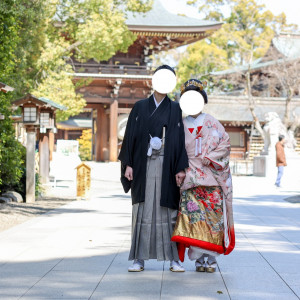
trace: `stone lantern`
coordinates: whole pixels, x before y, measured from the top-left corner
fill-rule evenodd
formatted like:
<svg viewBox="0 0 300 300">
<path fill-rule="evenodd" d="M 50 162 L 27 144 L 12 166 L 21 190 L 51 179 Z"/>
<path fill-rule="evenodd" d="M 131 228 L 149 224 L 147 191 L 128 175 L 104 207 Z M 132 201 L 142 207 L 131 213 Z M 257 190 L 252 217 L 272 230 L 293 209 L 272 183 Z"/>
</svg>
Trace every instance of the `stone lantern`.
<svg viewBox="0 0 300 300">
<path fill-rule="evenodd" d="M 49 167 L 54 145 L 54 135 L 56 132 L 56 109 L 65 110 L 66 108 L 46 98 L 38 98 L 29 93 L 26 96 L 13 102 L 13 107 L 21 107 L 22 111 L 22 116 L 23 126 L 25 127 L 27 135 L 26 150 L 26 202 L 30 203 L 35 201 L 35 159 L 36 141 L 38 138 L 39 144 L 39 173 L 41 177 L 41 182 L 46 184 L 49 180 Z"/>
</svg>

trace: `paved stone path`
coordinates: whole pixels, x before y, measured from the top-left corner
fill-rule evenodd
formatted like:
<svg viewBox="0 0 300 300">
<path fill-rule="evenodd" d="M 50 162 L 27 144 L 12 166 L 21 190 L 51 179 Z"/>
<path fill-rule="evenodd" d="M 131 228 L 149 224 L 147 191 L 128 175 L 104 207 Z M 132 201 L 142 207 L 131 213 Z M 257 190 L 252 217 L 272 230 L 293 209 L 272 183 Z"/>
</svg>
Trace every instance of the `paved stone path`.
<svg viewBox="0 0 300 300">
<path fill-rule="evenodd" d="M 129 264 L 127 260 L 130 243 L 131 215 L 131 200 L 129 195 L 124 194 L 118 180 L 119 174 L 119 163 L 99 164 L 93 163 L 93 198 L 88 201 L 76 201 L 0 233 L 0 300 L 23 299 L 157 299 L 228 299 L 237 300 L 282 299 L 287 300 L 300 299 L 300 204 L 287 202 L 282 199 L 299 194 L 300 186 L 299 178 L 286 178 L 284 187 L 279 190 L 274 188 L 272 179 L 252 177 L 234 177 L 234 210 L 237 244 L 236 249 L 228 256 L 218 258 L 219 270 L 213 274 L 195 272 L 193 262 L 186 261 L 184 265 L 186 269 L 186 273 L 173 273 L 169 271 L 169 262 L 146 261 L 145 271 L 140 273 L 128 273 L 127 268 Z"/>
</svg>

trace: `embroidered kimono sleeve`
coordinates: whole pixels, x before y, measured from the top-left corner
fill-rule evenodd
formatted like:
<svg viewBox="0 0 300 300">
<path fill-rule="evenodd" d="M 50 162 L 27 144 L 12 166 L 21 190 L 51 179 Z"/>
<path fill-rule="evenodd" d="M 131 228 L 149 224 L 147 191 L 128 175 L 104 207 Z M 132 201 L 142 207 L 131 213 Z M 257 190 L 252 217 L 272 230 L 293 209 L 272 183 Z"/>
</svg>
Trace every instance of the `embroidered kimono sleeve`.
<svg viewBox="0 0 300 300">
<path fill-rule="evenodd" d="M 221 123 L 217 122 L 218 128 L 213 131 L 218 133 L 218 139 L 217 146 L 213 148 L 213 150 L 208 153 L 205 157 L 211 161 L 211 166 L 217 170 L 221 170 L 225 168 L 229 163 L 230 147 L 230 139 L 228 133 L 226 133 L 224 128 L 221 124 Z"/>
</svg>

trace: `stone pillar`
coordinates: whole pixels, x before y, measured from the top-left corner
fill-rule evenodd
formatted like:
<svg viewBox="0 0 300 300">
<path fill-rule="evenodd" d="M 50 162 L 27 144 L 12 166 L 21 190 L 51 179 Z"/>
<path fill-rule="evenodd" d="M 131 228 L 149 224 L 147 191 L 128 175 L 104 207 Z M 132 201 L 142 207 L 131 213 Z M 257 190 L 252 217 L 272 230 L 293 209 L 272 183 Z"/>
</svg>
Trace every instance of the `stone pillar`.
<svg viewBox="0 0 300 300">
<path fill-rule="evenodd" d="M 36 133 L 34 128 L 32 129 L 27 129 L 27 133 L 26 152 L 26 203 L 31 203 L 35 202 L 35 155 Z"/>
<path fill-rule="evenodd" d="M 49 141 L 48 134 L 40 134 L 39 147 L 39 174 L 41 178 L 41 183 L 44 184 L 49 182 L 49 171 L 50 165 L 49 167 L 50 160 Z"/>
<path fill-rule="evenodd" d="M 109 148 L 110 154 L 109 159 L 110 161 L 115 162 L 117 161 L 118 153 L 118 139 L 117 134 L 118 126 L 117 122 L 118 112 L 118 101 L 114 99 L 110 106 L 110 129 Z"/>
</svg>

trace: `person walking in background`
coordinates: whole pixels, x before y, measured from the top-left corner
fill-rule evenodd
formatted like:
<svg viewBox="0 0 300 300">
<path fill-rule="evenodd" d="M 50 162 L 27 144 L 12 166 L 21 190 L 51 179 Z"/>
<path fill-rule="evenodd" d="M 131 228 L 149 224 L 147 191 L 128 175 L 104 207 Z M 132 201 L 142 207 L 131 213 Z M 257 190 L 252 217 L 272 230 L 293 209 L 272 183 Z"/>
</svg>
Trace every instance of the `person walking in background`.
<svg viewBox="0 0 300 300">
<path fill-rule="evenodd" d="M 275 146 L 276 150 L 276 165 L 278 169 L 277 179 L 276 180 L 275 185 L 278 187 L 280 187 L 281 179 L 283 175 L 284 167 L 287 166 L 285 154 L 284 149 L 285 140 L 285 136 L 283 135 L 279 135 L 279 141 L 277 142 Z"/>
</svg>

